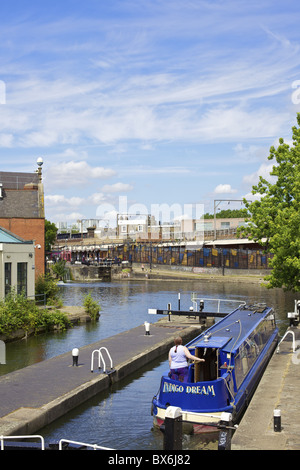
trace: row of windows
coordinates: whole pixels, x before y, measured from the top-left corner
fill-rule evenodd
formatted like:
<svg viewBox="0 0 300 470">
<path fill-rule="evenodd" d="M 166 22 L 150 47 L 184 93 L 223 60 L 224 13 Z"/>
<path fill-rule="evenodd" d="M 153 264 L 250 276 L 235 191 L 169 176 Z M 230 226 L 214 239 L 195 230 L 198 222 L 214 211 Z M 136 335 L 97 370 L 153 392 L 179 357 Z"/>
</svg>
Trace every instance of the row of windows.
<svg viewBox="0 0 300 470">
<path fill-rule="evenodd" d="M 261 352 L 268 341 L 271 335 L 274 330 L 275 325 L 274 318 L 273 314 L 271 314 L 254 330 L 250 336 L 241 347 L 238 353 L 235 357 L 235 375 L 237 388 L 238 388 L 253 365 L 258 356 Z"/>
<path fill-rule="evenodd" d="M 19 262 L 18 264 L 17 262 L 17 294 L 21 294 L 23 292 L 27 297 L 27 263 L 23 262 Z M 12 283 L 12 263 L 5 263 L 5 296 L 11 291 Z"/>
</svg>

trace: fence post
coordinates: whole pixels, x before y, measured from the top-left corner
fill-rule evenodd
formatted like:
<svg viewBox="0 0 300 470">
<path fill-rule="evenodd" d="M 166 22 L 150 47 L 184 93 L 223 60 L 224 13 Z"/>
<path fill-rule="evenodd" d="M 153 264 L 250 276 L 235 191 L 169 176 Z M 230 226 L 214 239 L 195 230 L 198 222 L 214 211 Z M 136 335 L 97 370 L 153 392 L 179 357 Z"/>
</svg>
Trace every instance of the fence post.
<svg viewBox="0 0 300 470">
<path fill-rule="evenodd" d="M 180 408 L 172 406 L 169 406 L 166 411 L 165 418 L 164 443 L 164 450 L 182 450 L 182 413 Z"/>
</svg>

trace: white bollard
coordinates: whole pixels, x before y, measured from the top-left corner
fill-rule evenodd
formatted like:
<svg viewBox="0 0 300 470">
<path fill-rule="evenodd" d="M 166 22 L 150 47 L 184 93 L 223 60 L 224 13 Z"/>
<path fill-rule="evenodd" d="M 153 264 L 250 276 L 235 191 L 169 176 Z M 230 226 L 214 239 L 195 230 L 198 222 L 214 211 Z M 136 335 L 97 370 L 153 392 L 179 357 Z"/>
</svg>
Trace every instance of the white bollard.
<svg viewBox="0 0 300 470">
<path fill-rule="evenodd" d="M 72 366 L 78 366 L 78 362 L 79 350 L 78 348 L 73 348 L 72 353 L 73 362 Z"/>
<path fill-rule="evenodd" d="M 144 322 L 145 330 L 145 335 L 150 335 L 150 323 L 146 321 Z"/>
</svg>

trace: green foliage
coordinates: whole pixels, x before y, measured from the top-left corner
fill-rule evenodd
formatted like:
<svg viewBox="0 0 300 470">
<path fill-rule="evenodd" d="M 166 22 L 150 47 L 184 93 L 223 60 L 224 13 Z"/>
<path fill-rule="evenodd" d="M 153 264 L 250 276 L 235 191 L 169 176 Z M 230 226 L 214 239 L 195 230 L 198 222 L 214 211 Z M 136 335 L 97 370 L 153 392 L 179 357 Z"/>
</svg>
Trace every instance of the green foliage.
<svg viewBox="0 0 300 470">
<path fill-rule="evenodd" d="M 257 185 L 252 187 L 252 193 L 260 195 L 260 199 L 250 203 L 244 202 L 251 215 L 248 226 L 239 230 L 243 235 L 261 243 L 266 249 L 274 254 L 271 264 L 272 272 L 266 279 L 270 288 L 277 287 L 282 287 L 286 290 L 300 292 L 300 235 L 299 231 L 300 225 L 300 129 L 295 126 L 293 130 L 293 146 L 288 146 L 281 137 L 277 149 L 272 146 L 270 150 L 269 160 L 273 160 L 274 164 L 270 174 L 270 181 L 260 177 Z M 300 112 L 297 116 L 298 127 L 300 125 Z"/>
<path fill-rule="evenodd" d="M 26 298 L 23 294 L 18 295 L 13 291 L 2 301 L 0 301 L 0 334 L 8 335 L 18 329 L 23 329 L 24 331 L 28 331 L 32 329 L 36 331 L 40 328 L 48 329 L 54 326 L 57 326 L 63 329 L 67 327 L 70 323 L 66 315 L 56 310 L 48 312 L 48 310 L 40 309 L 36 306 L 34 302 Z"/>
<path fill-rule="evenodd" d="M 101 309 L 100 305 L 92 298 L 90 293 L 86 296 L 85 296 L 83 304 L 85 308 L 86 313 L 91 316 L 92 319 L 95 320 L 98 318 L 99 314 L 99 312 Z"/>
<path fill-rule="evenodd" d="M 44 274 L 46 275 L 41 275 L 36 279 L 35 290 L 36 295 L 39 295 L 36 300 L 38 301 L 42 299 L 42 294 L 46 294 L 46 303 L 49 305 L 60 305 L 61 301 L 59 295 L 59 288 L 57 285 L 57 281 L 49 274 Z"/>
<path fill-rule="evenodd" d="M 54 223 L 52 223 L 47 220 L 45 220 L 45 250 L 47 251 L 51 251 L 51 246 L 55 243 L 57 231 L 58 230 Z"/>
<path fill-rule="evenodd" d="M 233 209 L 235 210 L 227 209 L 216 212 L 216 218 L 244 218 L 249 216 L 248 210 L 244 208 L 242 209 Z M 214 218 L 214 214 L 205 213 L 203 217 L 205 219 L 212 219 Z"/>
<path fill-rule="evenodd" d="M 66 263 L 66 261 L 64 260 L 59 260 L 54 264 L 52 265 L 52 269 L 53 273 L 57 276 L 59 280 L 65 280 L 67 272 Z"/>
</svg>

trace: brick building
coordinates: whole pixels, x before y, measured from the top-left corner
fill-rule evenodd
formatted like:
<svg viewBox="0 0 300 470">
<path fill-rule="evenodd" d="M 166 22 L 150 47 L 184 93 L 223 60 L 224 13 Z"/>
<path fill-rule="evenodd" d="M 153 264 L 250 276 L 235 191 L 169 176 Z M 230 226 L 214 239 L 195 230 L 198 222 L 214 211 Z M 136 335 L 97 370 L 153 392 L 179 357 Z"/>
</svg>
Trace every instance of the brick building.
<svg viewBox="0 0 300 470">
<path fill-rule="evenodd" d="M 30 240 L 34 241 L 35 251 L 35 277 L 45 272 L 45 227 L 44 204 L 44 194 L 42 181 L 41 166 L 39 166 L 38 171 L 31 173 L 9 172 L 0 172 L 0 226 L 25 240 Z"/>
</svg>

